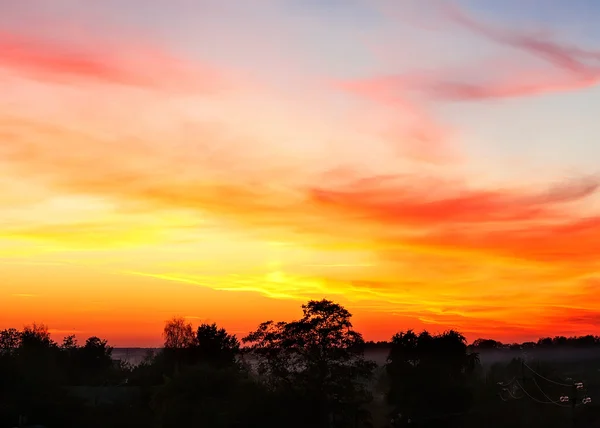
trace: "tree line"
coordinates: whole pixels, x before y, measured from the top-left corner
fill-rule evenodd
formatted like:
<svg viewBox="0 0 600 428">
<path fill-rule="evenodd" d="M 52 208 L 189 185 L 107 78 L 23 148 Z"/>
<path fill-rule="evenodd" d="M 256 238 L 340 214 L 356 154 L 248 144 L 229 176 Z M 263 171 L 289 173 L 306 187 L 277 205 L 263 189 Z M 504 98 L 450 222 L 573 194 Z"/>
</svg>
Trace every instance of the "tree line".
<svg viewBox="0 0 600 428">
<path fill-rule="evenodd" d="M 21 330 L 9 329 L 0 332 L 0 426 L 12 427 L 21 421 L 59 427 L 151 426 L 165 428 L 187 426 L 226 428 L 259 427 L 322 428 L 418 426 L 531 426 L 534 413 L 545 426 L 558 426 L 566 416 L 560 407 L 552 408 L 556 413 L 537 407 L 545 395 L 562 393 L 557 391 L 514 390 L 502 385 L 512 376 L 527 377 L 516 359 L 483 371 L 477 350 L 503 348 L 499 342 L 480 339 L 469 346 L 461 333 L 452 330 L 437 334 L 401 330 L 385 343 L 388 353 L 385 365 L 379 366 L 364 355 L 369 345 L 353 327 L 350 311 L 330 300 L 314 300 L 302 305 L 303 316 L 291 322 L 265 321 L 241 340 L 215 324 L 202 324 L 195 328 L 183 318 L 174 318 L 164 323 L 164 348 L 149 355 L 136 367 L 112 358 L 112 349 L 105 340 L 93 336 L 80 345 L 74 336 L 67 336 L 60 344 L 52 341 L 46 326 L 34 324 Z M 543 367 L 537 364 L 535 373 L 548 379 L 558 379 L 557 367 Z M 535 400 L 525 409 L 521 399 L 505 400 L 508 393 L 523 399 L 526 393 Z M 506 411 L 521 408 L 521 416 Z M 586 342 L 573 338 L 572 344 Z"/>
<path fill-rule="evenodd" d="M 539 338 L 536 342 L 532 341 L 505 343 L 492 339 L 478 338 L 468 345 L 468 349 L 477 351 L 486 350 L 513 350 L 536 349 L 582 348 L 592 348 L 596 347 L 600 348 L 600 337 L 592 334 L 580 336 L 563 336 L 545 337 Z M 365 349 L 389 349 L 392 343 L 388 341 L 365 341 Z"/>
<path fill-rule="evenodd" d="M 581 336 L 573 336 L 569 337 L 563 336 L 545 337 L 541 338 L 536 342 L 529 341 L 521 343 L 513 343 L 507 344 L 491 339 L 477 339 L 469 346 L 473 349 L 479 350 L 498 349 L 496 350 L 506 349 L 514 350 L 529 349 L 548 349 L 571 348 L 600 348 L 600 336 L 590 335 L 585 335 Z"/>
</svg>

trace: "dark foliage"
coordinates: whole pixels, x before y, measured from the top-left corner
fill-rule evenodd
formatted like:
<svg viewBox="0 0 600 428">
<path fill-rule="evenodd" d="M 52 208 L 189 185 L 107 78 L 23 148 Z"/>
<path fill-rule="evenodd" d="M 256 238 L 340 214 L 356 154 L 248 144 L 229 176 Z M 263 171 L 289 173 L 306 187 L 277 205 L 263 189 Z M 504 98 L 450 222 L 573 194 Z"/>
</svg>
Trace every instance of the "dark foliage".
<svg viewBox="0 0 600 428">
<path fill-rule="evenodd" d="M 218 428 L 251 427 L 269 426 L 264 419 L 265 415 L 262 409 L 266 400 L 266 392 L 260 384 L 250 379 L 249 374 L 233 366 L 216 368 L 206 364 L 202 364 L 195 366 L 188 366 L 181 370 L 175 377 L 166 379 L 164 385 L 160 387 L 152 399 L 152 407 L 156 416 L 156 424 L 161 427 L 168 428 L 176 428 L 184 426 L 195 426 L 201 421 L 202 426 Z"/>
<path fill-rule="evenodd" d="M 197 357 L 199 361 L 214 365 L 223 366 L 233 365 L 236 361 L 237 356 L 240 350 L 240 344 L 235 335 L 229 335 L 225 329 L 219 328 L 214 324 L 203 324 L 198 327 L 196 335 L 196 340 L 195 344 Z"/>
<path fill-rule="evenodd" d="M 410 331 L 397 333 L 393 338 L 386 368 L 390 379 L 389 401 L 394 407 L 395 420 L 402 423 L 409 419 L 414 423 L 431 420 L 434 425 L 442 420 L 449 425 L 459 423 L 459 419 L 451 416 L 469 411 L 472 402 L 472 391 L 469 384 L 470 376 L 479 365 L 478 355 L 468 353 L 465 337 L 453 330 L 439 335 L 432 335 L 425 331 L 419 334 Z M 420 425 L 429 425 L 424 422 Z"/>
</svg>

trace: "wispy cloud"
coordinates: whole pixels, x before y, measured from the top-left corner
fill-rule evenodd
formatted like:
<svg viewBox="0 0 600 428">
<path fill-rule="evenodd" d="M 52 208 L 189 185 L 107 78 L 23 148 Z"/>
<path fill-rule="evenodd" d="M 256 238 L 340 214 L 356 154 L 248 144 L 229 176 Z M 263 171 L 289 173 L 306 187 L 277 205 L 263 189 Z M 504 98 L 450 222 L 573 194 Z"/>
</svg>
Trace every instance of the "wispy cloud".
<svg viewBox="0 0 600 428">
<path fill-rule="evenodd" d="M 461 83 L 441 85 L 438 92 L 452 98 L 467 99 L 497 98 L 534 95 L 549 92 L 575 90 L 596 85 L 600 79 L 600 52 L 586 49 L 551 39 L 548 33 L 510 29 L 487 23 L 469 16 L 467 12 L 450 3 L 444 3 L 444 10 L 451 19 L 473 32 L 494 42 L 515 48 L 525 53 L 539 58 L 564 72 L 561 76 L 552 73 L 521 75 L 509 82 L 491 82 L 487 85 L 478 86 L 466 83 Z"/>
<path fill-rule="evenodd" d="M 549 93 L 573 91 L 598 85 L 600 78 L 600 52 L 584 48 L 554 39 L 549 31 L 534 31 L 507 27 L 479 20 L 453 2 L 434 2 L 434 9 L 438 9 L 447 20 L 490 42 L 512 48 L 526 55 L 525 60 L 521 58 L 501 59 L 490 58 L 483 62 L 462 65 L 459 69 L 446 67 L 437 69 L 385 75 L 345 82 L 345 87 L 357 93 L 379 101 L 394 102 L 399 106 L 406 105 L 415 93 L 430 100 L 457 101 L 475 101 L 533 96 Z M 540 59 L 546 66 L 535 65 L 526 59 Z M 389 12 L 394 9 L 384 9 L 394 19 L 399 19 L 397 15 Z M 449 33 L 450 29 L 442 27 Z M 437 23 L 443 25 L 443 20 Z"/>
<path fill-rule="evenodd" d="M 124 43 L 118 44 L 89 43 L 85 45 L 46 40 L 17 33 L 0 32 L 0 67 L 34 79 L 68 84 L 81 83 L 100 83 L 159 89 L 211 92 L 216 92 L 226 86 L 222 75 L 209 67 L 183 61 L 165 51 L 152 47 Z"/>
</svg>

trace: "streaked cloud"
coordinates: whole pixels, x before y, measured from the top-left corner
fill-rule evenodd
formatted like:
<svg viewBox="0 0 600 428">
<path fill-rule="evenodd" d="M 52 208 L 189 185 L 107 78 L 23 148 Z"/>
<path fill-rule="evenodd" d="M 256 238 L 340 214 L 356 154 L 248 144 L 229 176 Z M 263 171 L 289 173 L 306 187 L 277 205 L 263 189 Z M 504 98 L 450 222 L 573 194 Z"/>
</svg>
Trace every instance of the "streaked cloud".
<svg viewBox="0 0 600 428">
<path fill-rule="evenodd" d="M 342 83 L 347 89 L 375 100 L 393 102 L 397 105 L 407 105 L 412 93 L 418 93 L 429 99 L 449 101 L 472 101 L 532 96 L 555 92 L 565 92 L 577 90 L 597 85 L 600 79 L 600 51 L 583 48 L 571 43 L 559 41 L 549 31 L 511 28 L 502 24 L 495 24 L 476 18 L 466 10 L 451 2 L 434 2 L 432 7 L 449 21 L 479 37 L 493 43 L 512 48 L 527 55 L 522 59 L 508 59 L 504 56 L 497 59 L 487 59 L 482 63 L 465 64 L 458 68 L 443 68 L 432 70 L 415 71 L 407 74 L 391 74 L 365 79 L 350 81 Z M 399 19 L 393 8 L 383 9 L 394 19 Z M 532 58 L 537 58 L 551 67 L 533 63 Z M 445 26 L 444 20 L 437 19 L 437 25 Z"/>
<path fill-rule="evenodd" d="M 207 92 L 214 93 L 223 87 L 225 83 L 221 75 L 211 68 L 183 61 L 155 47 L 145 47 L 140 44 L 104 44 L 92 42 L 82 44 L 81 42 L 68 44 L 63 41 L 46 40 L 13 32 L 0 32 L 1 68 L 28 78 L 55 83 L 72 85 L 78 82 L 87 83 L 122 85 L 146 88 Z"/>
</svg>

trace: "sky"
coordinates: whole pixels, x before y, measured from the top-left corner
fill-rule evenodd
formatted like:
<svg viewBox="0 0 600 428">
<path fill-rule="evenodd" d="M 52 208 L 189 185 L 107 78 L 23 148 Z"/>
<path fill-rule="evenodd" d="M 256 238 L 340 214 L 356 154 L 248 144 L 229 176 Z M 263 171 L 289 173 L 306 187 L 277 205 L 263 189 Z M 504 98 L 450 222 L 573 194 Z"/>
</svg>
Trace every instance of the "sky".
<svg viewBox="0 0 600 428">
<path fill-rule="evenodd" d="M 87 2 L 72 0 L 0 1 L 0 329 L 45 322 L 56 340 L 73 333 L 82 338 L 97 334 L 116 346 L 159 346 L 164 320 L 179 315 L 193 323 L 214 322 L 241 337 L 264 321 L 297 319 L 306 300 L 328 298 L 352 311 L 354 326 L 369 340 L 388 340 L 397 330 L 460 331 L 471 341 L 482 336 L 512 343 L 550 335 L 599 334 L 600 319 L 600 199 L 598 189 L 600 83 L 600 5 L 594 0 L 443 1 L 439 0 L 119 0 Z"/>
</svg>

